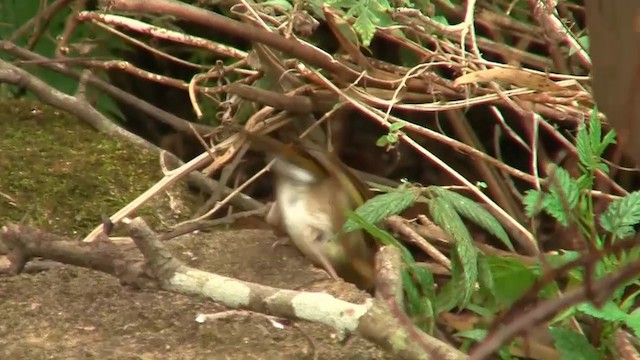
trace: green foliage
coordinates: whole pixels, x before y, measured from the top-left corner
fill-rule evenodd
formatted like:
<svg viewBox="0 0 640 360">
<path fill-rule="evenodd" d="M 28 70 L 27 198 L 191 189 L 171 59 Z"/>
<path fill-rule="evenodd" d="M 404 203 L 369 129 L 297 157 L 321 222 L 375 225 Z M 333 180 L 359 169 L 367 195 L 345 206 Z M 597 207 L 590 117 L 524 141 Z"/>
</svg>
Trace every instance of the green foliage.
<svg viewBox="0 0 640 360">
<path fill-rule="evenodd" d="M 556 348 L 561 354 L 563 359 L 600 360 L 598 359 L 603 359 L 602 355 L 591 345 L 585 336 L 571 330 L 560 328 L 551 328 L 550 333 L 555 343 Z"/>
<path fill-rule="evenodd" d="M 608 301 L 599 309 L 589 303 L 584 303 L 577 306 L 578 311 L 598 319 L 604 320 L 607 322 L 617 324 L 615 323 L 623 324 L 632 329 L 637 337 L 640 336 L 640 311 L 636 311 L 631 313 L 624 311 L 612 301 Z"/>
<path fill-rule="evenodd" d="M 455 192 L 439 187 L 433 187 L 429 189 L 434 192 L 440 197 L 445 198 L 454 207 L 455 211 L 465 218 L 471 221 L 499 239 L 508 249 L 514 251 L 513 246 L 507 234 L 501 225 L 494 216 L 489 213 L 485 208 L 472 200 Z"/>
<path fill-rule="evenodd" d="M 416 325 L 428 333 L 432 333 L 435 327 L 436 309 L 434 305 L 435 299 L 435 285 L 433 275 L 429 270 L 412 263 L 402 270 L 402 275 L 404 290 L 407 301 L 407 313 L 413 320 Z"/>
<path fill-rule="evenodd" d="M 459 262 L 462 268 L 464 282 L 458 290 L 463 293 L 462 304 L 468 302 L 471 297 L 474 286 L 477 279 L 477 252 L 470 234 L 454 207 L 446 197 L 437 196 L 430 199 L 428 203 L 429 211 L 434 222 L 455 239 L 456 256 L 452 259 L 452 262 Z"/>
<path fill-rule="evenodd" d="M 563 168 L 554 168 L 547 181 L 548 191 L 528 190 L 523 201 L 527 216 L 532 217 L 543 211 L 547 213 L 564 226 L 577 225 L 583 237 L 594 244 L 597 249 L 603 249 L 607 239 L 611 241 L 636 235 L 635 227 L 640 221 L 640 192 L 636 191 L 622 198 L 612 201 L 599 219 L 601 227 L 606 234 L 602 235 L 596 225 L 592 193 L 596 172 L 608 173 L 609 167 L 602 161 L 601 157 L 608 146 L 615 143 L 615 132 L 611 131 L 603 135 L 602 127 L 597 117 L 598 111 L 594 109 L 587 124 L 579 126 L 576 136 L 576 146 L 581 174 L 576 180 Z M 637 290 L 638 281 L 633 281 L 611 293 L 611 299 L 600 308 L 586 302 L 569 309 L 555 319 L 558 324 L 567 316 L 577 313 L 599 319 L 604 323 L 603 344 L 616 328 L 624 325 L 633 330 L 636 335 L 640 335 L 640 312 L 630 311 L 640 291 Z M 563 328 L 554 328 L 551 332 L 557 348 L 564 358 L 599 359 L 604 358 L 588 341 L 583 335 Z M 594 279 L 601 278 L 607 274 L 617 271 L 620 267 L 640 259 L 640 249 L 632 249 L 619 255 L 606 257 L 594 264 Z M 558 267 L 581 256 L 574 252 L 566 252 L 560 255 L 547 257 L 552 267 Z M 585 274 L 583 269 L 577 268 L 569 272 L 568 280 L 571 286 L 585 286 Z M 629 286 L 633 283 L 635 291 L 629 295 Z M 496 279 L 495 289 L 501 288 Z"/>
<path fill-rule="evenodd" d="M 413 204 L 417 199 L 420 193 L 420 189 L 412 188 L 406 186 L 402 186 L 397 189 L 374 197 L 368 200 L 354 211 L 366 221 L 374 224 L 392 215 L 398 214 Z M 343 231 L 349 232 L 361 229 L 352 219 L 348 219 L 343 227 Z"/>
<path fill-rule="evenodd" d="M 389 130 L 388 134 L 382 136 L 376 141 L 376 145 L 380 147 L 384 147 L 388 145 L 394 145 L 398 142 L 400 133 L 401 135 L 402 133 L 400 130 L 407 124 L 403 122 L 394 122 L 389 126 Z"/>
<path fill-rule="evenodd" d="M 479 269 L 478 253 L 472 238 L 463 221 L 463 217 L 477 224 L 502 241 L 508 248 L 513 249 L 510 239 L 498 221 L 484 208 L 468 198 L 449 190 L 434 186 L 426 188 L 412 187 L 405 184 L 384 194 L 379 195 L 369 200 L 349 215 L 342 231 L 351 231 L 363 229 L 383 244 L 397 246 L 402 250 L 407 273 L 403 275 L 405 290 L 409 304 L 409 312 L 415 320 L 427 315 L 431 320 L 434 314 L 468 304 L 475 291 L 476 282 L 479 282 L 486 295 L 494 292 L 495 275 L 491 273 L 492 269 L 485 261 Z M 374 225 L 389 216 L 401 212 L 417 201 L 427 203 L 432 220 L 456 241 L 451 253 L 452 267 L 452 278 L 435 296 L 432 275 L 421 268 L 414 266 L 415 262 L 408 251 L 389 234 Z M 433 326 L 429 321 L 422 321 L 421 326 L 429 329 Z M 426 302 L 418 300 L 426 296 L 430 300 Z M 437 306 L 431 306 L 434 298 Z"/>
<path fill-rule="evenodd" d="M 593 317 L 608 321 L 620 321 L 624 320 L 628 316 L 625 312 L 619 309 L 612 301 L 607 302 L 599 309 L 589 303 L 584 303 L 577 306 L 577 309 L 582 312 Z"/>
<path fill-rule="evenodd" d="M 576 147 L 582 171 L 587 175 L 593 176 L 594 170 L 600 170 L 606 173 L 608 172 L 608 167 L 600 158 L 607 146 L 615 143 L 615 132 L 613 129 L 602 138 L 602 130 L 600 122 L 597 118 L 597 109 L 593 110 L 591 115 L 588 128 L 584 123 L 579 127 L 576 139 Z M 592 182 L 584 187 L 588 188 L 592 187 Z"/>
<path fill-rule="evenodd" d="M 533 269 L 526 266 L 519 261 L 513 258 L 492 256 L 483 256 L 482 258 L 486 271 L 491 278 L 493 285 L 492 292 L 497 310 L 505 308 L 522 296 L 525 292 L 531 288 L 538 279 L 538 276 L 534 273 Z"/>
<path fill-rule="evenodd" d="M 584 237 L 589 238 L 596 233 L 593 209 L 593 200 L 589 192 L 592 189 L 596 171 L 608 172 L 608 166 L 600 159 L 606 148 L 615 142 L 615 132 L 611 131 L 602 136 L 602 127 L 597 117 L 598 111 L 594 109 L 587 125 L 583 124 L 579 127 L 576 137 L 576 145 L 579 161 L 579 165 L 582 175 L 577 179 L 572 179 L 567 170 L 557 167 L 551 167 L 552 172 L 547 180 L 549 191 L 547 192 L 532 190 L 527 191 L 523 200 L 527 216 L 532 217 L 542 211 L 547 213 L 564 226 L 568 226 L 572 223 L 577 223 Z M 592 239 L 600 244 L 600 239 Z"/>
<path fill-rule="evenodd" d="M 468 287 L 467 282 L 463 275 L 462 264 L 455 259 L 459 259 L 456 248 L 452 248 L 452 261 L 451 280 L 444 285 L 437 294 L 436 301 L 436 310 L 437 314 L 451 310 L 457 306 L 467 302 L 465 296 L 471 292 L 473 289 Z"/>
<path fill-rule="evenodd" d="M 580 194 L 580 188 L 577 181 L 571 178 L 567 170 L 560 168 L 556 168 L 551 178 L 550 191 L 547 193 L 531 190 L 527 191 L 523 200 L 525 206 L 526 214 L 530 217 L 535 216 L 539 211 L 544 211 L 564 226 L 568 226 L 570 222 L 572 214 L 578 205 Z"/>
<path fill-rule="evenodd" d="M 324 3 L 335 8 L 343 8 L 347 10 L 344 16 L 347 19 L 351 18 L 355 19 L 353 27 L 359 35 L 364 46 L 369 46 L 372 39 L 378 26 L 388 26 L 394 24 L 387 12 L 393 8 L 387 0 L 331 0 Z"/>
<path fill-rule="evenodd" d="M 635 235 L 636 232 L 633 226 L 640 223 L 640 191 L 636 191 L 622 198 L 612 201 L 600 218 L 600 223 L 602 227 L 616 238 L 625 238 Z"/>
<path fill-rule="evenodd" d="M 403 283 L 403 287 L 407 301 L 407 312 L 417 326 L 429 333 L 433 332 L 435 317 L 435 298 L 433 274 L 428 270 L 417 265 L 411 253 L 392 236 L 387 232 L 377 227 L 355 212 L 350 212 L 347 217 L 360 227 L 366 231 L 378 241 L 387 246 L 394 246 L 400 249 L 403 265 L 401 272 Z"/>
</svg>

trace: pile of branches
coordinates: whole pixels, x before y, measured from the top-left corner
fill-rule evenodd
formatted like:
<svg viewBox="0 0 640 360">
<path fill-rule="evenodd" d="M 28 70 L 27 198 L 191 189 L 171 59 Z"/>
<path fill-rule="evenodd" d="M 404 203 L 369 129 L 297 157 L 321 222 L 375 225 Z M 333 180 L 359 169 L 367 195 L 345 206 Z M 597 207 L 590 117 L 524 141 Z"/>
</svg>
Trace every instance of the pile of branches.
<svg viewBox="0 0 640 360">
<path fill-rule="evenodd" d="M 435 358 L 467 358 L 454 345 L 430 336 L 411 324 L 391 296 L 379 295 L 374 302 L 361 305 L 349 304 L 327 296 L 300 294 L 232 280 L 191 269 L 171 257 L 145 223 L 126 219 L 148 198 L 187 175 L 214 195 L 207 206 L 198 211 L 197 221 L 205 221 L 227 204 L 254 214 L 263 204 L 240 194 L 246 185 L 230 190 L 223 175 L 218 183 L 212 177 L 244 155 L 242 138 L 219 128 L 227 122 L 239 123 L 251 131 L 269 132 L 285 123 L 315 127 L 347 110 L 360 125 L 353 131 L 366 133 L 372 127 L 372 142 L 409 159 L 411 167 L 426 167 L 441 174 L 435 180 L 454 185 L 482 204 L 504 227 L 518 249 L 506 250 L 488 240 L 476 245 L 483 253 L 510 258 L 526 264 L 547 264 L 536 284 L 500 316 L 472 352 L 472 358 L 485 358 L 515 338 L 521 345 L 510 348 L 513 354 L 538 358 L 559 357 L 553 345 L 521 335 L 583 300 L 603 304 L 613 290 L 640 273 L 637 261 L 608 276 L 591 279 L 595 264 L 603 258 L 629 250 L 634 244 L 629 239 L 597 248 L 577 227 L 553 227 L 550 240 L 545 243 L 536 220 L 569 225 L 571 206 L 537 217 L 546 204 L 542 194 L 564 179 L 553 164 L 559 163 L 577 177 L 586 165 L 577 132 L 591 118 L 591 130 L 604 117 L 597 112 L 590 85 L 591 60 L 585 48 L 585 11 L 578 2 L 511 1 L 489 0 L 406 2 L 394 7 L 385 1 L 280 2 L 222 1 L 214 9 L 168 0 L 103 0 L 98 10 L 88 10 L 86 1 L 75 1 L 50 58 L 33 52 L 53 17 L 60 16 L 72 1 L 54 0 L 0 44 L 2 54 L 12 57 L 11 61 L 0 60 L 0 81 L 20 86 L 47 103 L 73 113 L 101 131 L 156 150 L 156 145 L 118 126 L 93 107 L 89 89 L 98 90 L 181 133 L 192 135 L 208 150 L 185 163 L 173 156 L 168 156 L 178 167 L 142 196 L 97 227 L 85 240 L 93 241 L 114 224 L 126 223 L 151 272 L 136 263 L 119 262 L 116 250 L 105 250 L 108 256 L 21 226 L 3 227 L 2 238 L 12 254 L 14 271 L 20 271 L 33 256 L 49 257 L 111 273 L 131 283 L 147 286 L 150 281 L 161 288 L 189 294 L 198 293 L 230 306 L 326 323 L 343 331 L 356 331 L 403 358 L 420 358 L 426 353 Z M 72 41 L 83 26 L 101 30 L 170 64 L 192 69 L 189 80 L 153 72 L 121 59 L 86 58 L 100 48 L 88 39 Z M 106 82 L 99 74 L 118 71 L 188 93 L 195 121 L 186 121 Z M 448 248 L 457 240 L 425 218 L 416 223 L 394 216 L 386 224 L 432 257 L 429 270 L 449 277 L 456 270 L 449 259 L 424 239 L 437 238 Z M 604 167 L 592 166 L 596 186 L 587 190 L 592 213 L 628 195 L 629 176 L 613 175 Z M 78 79 L 78 90 L 74 97 L 60 92 L 21 68 L 34 64 Z M 578 267 L 587 268 L 585 285 L 541 301 L 538 292 Z M 152 45 L 174 43 L 217 59 L 213 65 L 192 62 Z M 376 183 L 395 185 L 400 177 L 424 183 L 430 179 L 398 169 L 362 175 Z M 399 254 L 387 248 L 380 254 L 381 277 L 398 283 Z M 560 249 L 581 251 L 583 255 L 554 269 L 545 262 L 542 252 Z M 321 301 L 327 306 L 323 312 L 312 314 L 279 305 L 297 297 L 305 307 Z M 202 280 L 225 287 L 232 283 L 251 290 L 245 298 L 210 286 L 203 292 Z M 617 165 L 631 163 L 617 146 L 592 156 L 615 159 Z M 443 323 L 452 331 L 468 330 L 454 314 L 445 313 Z M 620 353 L 627 347 L 629 332 L 623 329 L 615 332 Z M 522 207 L 526 189 L 536 191 L 540 198 Z M 570 328 L 578 334 L 585 333 L 578 319 L 570 317 Z M 194 229 L 193 222 L 174 230 L 172 236 Z M 398 333 L 411 340 L 409 345 L 397 342 Z M 355 146 L 347 135 L 340 148 Z M 464 161 L 454 166 L 456 154 L 464 154 Z M 75 257 L 60 256 L 73 249 Z M 387 328 L 390 317 L 397 327 Z"/>
</svg>

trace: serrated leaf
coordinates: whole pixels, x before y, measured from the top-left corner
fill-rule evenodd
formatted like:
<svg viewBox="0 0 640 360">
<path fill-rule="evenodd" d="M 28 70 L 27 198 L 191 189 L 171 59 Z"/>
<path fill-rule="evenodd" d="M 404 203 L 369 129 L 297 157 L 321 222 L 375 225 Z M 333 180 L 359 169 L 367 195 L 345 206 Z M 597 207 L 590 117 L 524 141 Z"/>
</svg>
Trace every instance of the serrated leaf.
<svg viewBox="0 0 640 360">
<path fill-rule="evenodd" d="M 515 251 L 509 237 L 498 220 L 481 205 L 470 199 L 453 191 L 438 187 L 434 187 L 429 189 L 431 190 L 451 203 L 457 213 L 476 224 L 500 240 L 506 247 L 512 251 Z"/>
<path fill-rule="evenodd" d="M 577 184 L 576 180 L 574 180 L 566 169 L 559 167 L 555 169 L 555 174 L 552 181 L 552 187 L 551 194 L 557 194 L 558 198 L 562 203 L 562 207 L 569 207 L 564 211 L 572 211 L 578 204 L 580 196 L 580 190 Z"/>
<path fill-rule="evenodd" d="M 542 192 L 535 190 L 527 190 L 523 198 L 523 203 L 525 207 L 525 212 L 527 217 L 531 218 L 537 215 L 543 208 L 543 199 L 544 195 Z"/>
<path fill-rule="evenodd" d="M 601 155 L 603 153 L 607 146 L 611 145 L 616 143 L 616 133 L 614 129 L 611 129 L 604 137 L 600 145 L 597 150 L 597 153 Z"/>
<path fill-rule="evenodd" d="M 593 154 L 587 129 L 586 124 L 582 123 L 578 128 L 578 131 L 576 137 L 576 147 L 578 156 L 581 163 L 590 168 L 593 157 Z"/>
<path fill-rule="evenodd" d="M 617 238 L 623 238 L 631 236 L 635 234 L 635 229 L 632 227 L 640 222 L 640 191 L 635 191 L 620 199 L 617 199 L 611 202 L 605 211 L 600 217 L 600 223 L 603 228 Z"/>
<path fill-rule="evenodd" d="M 597 308 L 590 303 L 583 303 L 577 306 L 577 308 L 579 311 L 596 318 L 611 322 L 615 322 L 622 321 L 626 319 L 628 315 L 619 308 L 614 302 L 608 301 L 603 305 L 601 309 Z"/>
<path fill-rule="evenodd" d="M 543 199 L 543 208 L 546 213 L 551 216 L 563 226 L 568 226 L 568 218 L 565 209 L 562 205 L 562 201 L 558 197 L 556 193 L 555 195 L 547 194 Z"/>
<path fill-rule="evenodd" d="M 559 167 L 555 167 L 553 173 L 549 176 L 550 188 L 550 192 L 544 195 L 542 202 L 542 209 L 564 226 L 569 226 L 569 221 L 573 215 L 573 211 L 579 203 L 580 197 L 580 188 L 577 181 L 572 178 L 566 169 Z"/>
<path fill-rule="evenodd" d="M 376 29 L 376 25 L 373 20 L 373 14 L 368 11 L 364 11 L 360 13 L 353 25 L 353 28 L 357 31 L 361 38 L 364 46 L 369 46 L 372 39 L 375 34 Z"/>
<path fill-rule="evenodd" d="M 628 327 L 632 329 L 634 333 L 637 338 L 640 338 L 640 310 L 636 310 L 625 319 L 625 323 Z"/>
<path fill-rule="evenodd" d="M 601 142 L 602 132 L 601 124 L 597 117 L 597 111 L 592 111 L 590 115 L 589 123 L 589 127 L 588 131 L 590 140 L 590 145 L 592 152 L 594 156 L 598 157 L 602 154 L 598 154 L 596 150 L 599 148 Z"/>
<path fill-rule="evenodd" d="M 413 204 L 417 198 L 419 194 L 416 189 L 408 188 L 399 188 L 387 193 L 378 195 L 368 200 L 362 205 L 355 210 L 355 213 L 362 217 L 367 222 L 374 224 L 392 215 L 398 214 Z M 343 232 L 349 232 L 357 230 L 361 228 L 356 223 L 351 220 L 347 220 L 343 227 Z"/>
<path fill-rule="evenodd" d="M 359 227 L 363 229 L 377 240 L 384 245 L 391 245 L 396 247 L 400 249 L 402 257 L 405 262 L 411 264 L 416 262 L 411 254 L 411 253 L 390 234 L 384 230 L 379 228 L 373 224 L 369 223 L 365 219 L 354 212 L 348 212 L 347 216 L 349 220 L 355 222 Z"/>
<path fill-rule="evenodd" d="M 477 277 L 477 252 L 471 236 L 460 217 L 456 211 L 454 205 L 445 198 L 440 196 L 437 196 L 430 199 L 428 203 L 430 213 L 433 221 L 455 240 L 455 249 L 462 267 L 464 280 L 463 289 L 464 296 L 463 303 L 466 303 L 470 299 Z"/>
<path fill-rule="evenodd" d="M 602 359 L 602 355 L 593 347 L 585 336 L 574 331 L 560 328 L 551 328 L 550 333 L 555 343 L 555 347 L 561 354 L 563 359 L 599 360 Z"/>
</svg>

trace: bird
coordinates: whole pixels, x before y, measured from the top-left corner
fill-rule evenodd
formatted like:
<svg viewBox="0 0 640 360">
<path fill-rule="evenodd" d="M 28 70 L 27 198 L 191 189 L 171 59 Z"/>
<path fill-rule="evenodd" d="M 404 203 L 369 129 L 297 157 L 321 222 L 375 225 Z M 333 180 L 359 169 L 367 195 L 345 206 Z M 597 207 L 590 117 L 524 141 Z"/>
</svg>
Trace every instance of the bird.
<svg viewBox="0 0 640 360">
<path fill-rule="evenodd" d="M 332 276 L 354 284 L 360 289 L 371 292 L 375 282 L 375 264 L 374 259 L 378 246 L 374 239 L 362 230 L 345 233 L 341 231 L 347 219 L 347 213 L 354 210 L 372 196 L 368 187 L 340 161 L 336 155 L 325 151 L 312 142 L 286 144 L 269 136 L 256 134 L 243 130 L 251 148 L 266 153 L 273 162 L 271 170 L 274 174 L 275 202 L 267 216 L 267 222 L 280 225 L 301 253 Z"/>
</svg>

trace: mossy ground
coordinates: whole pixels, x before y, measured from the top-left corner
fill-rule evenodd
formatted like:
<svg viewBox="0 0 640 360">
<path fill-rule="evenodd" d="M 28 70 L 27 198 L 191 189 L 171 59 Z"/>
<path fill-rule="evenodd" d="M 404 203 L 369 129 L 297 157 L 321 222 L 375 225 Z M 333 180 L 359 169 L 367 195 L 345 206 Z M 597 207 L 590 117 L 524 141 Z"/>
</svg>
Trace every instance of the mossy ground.
<svg viewBox="0 0 640 360">
<path fill-rule="evenodd" d="M 101 215 L 111 215 L 136 197 L 162 177 L 156 154 L 134 147 L 128 143 L 108 138 L 77 119 L 61 111 L 28 100 L 10 101 L 0 101 L 0 223 L 21 222 L 36 226 L 45 230 L 68 235 L 73 234 L 82 235 L 101 223 Z M 151 222 L 156 217 L 152 208 L 147 205 L 138 212 Z"/>
</svg>

